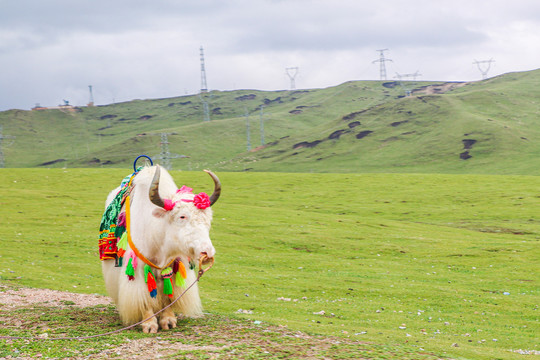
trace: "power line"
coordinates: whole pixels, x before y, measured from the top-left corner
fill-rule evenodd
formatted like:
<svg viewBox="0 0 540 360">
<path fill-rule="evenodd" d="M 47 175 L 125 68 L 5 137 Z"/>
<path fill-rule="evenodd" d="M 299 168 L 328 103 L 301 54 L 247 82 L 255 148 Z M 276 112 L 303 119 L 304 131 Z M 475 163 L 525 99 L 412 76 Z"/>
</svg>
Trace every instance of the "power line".
<svg viewBox="0 0 540 360">
<path fill-rule="evenodd" d="M 388 49 L 382 49 L 378 50 L 375 51 L 377 51 L 381 54 L 380 55 L 379 59 L 373 61 L 372 63 L 380 62 L 380 80 L 386 80 L 387 78 L 385 63 L 387 61 L 393 61 L 390 59 L 388 59 L 384 57 L 384 51 L 390 50 Z"/>
<path fill-rule="evenodd" d="M 475 58 L 475 60 L 472 64 L 476 64 L 478 68 L 482 75 L 482 79 L 484 80 L 487 79 L 487 75 L 490 69 L 492 63 L 496 61 L 492 59 L 488 60 L 477 61 Z M 484 64 L 488 64 L 487 65 L 486 67 L 480 66 Z"/>
</svg>

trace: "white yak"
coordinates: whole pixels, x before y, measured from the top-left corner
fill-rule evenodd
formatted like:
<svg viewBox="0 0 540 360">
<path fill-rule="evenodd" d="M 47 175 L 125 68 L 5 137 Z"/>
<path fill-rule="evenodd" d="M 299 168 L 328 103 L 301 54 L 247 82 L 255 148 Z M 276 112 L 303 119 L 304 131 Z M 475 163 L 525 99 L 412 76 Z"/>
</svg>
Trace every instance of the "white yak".
<svg viewBox="0 0 540 360">
<path fill-rule="evenodd" d="M 205 170 L 214 179 L 214 192 L 209 198 L 205 193 L 193 194 L 191 189 L 184 186 L 179 190 L 168 172 L 158 165 L 143 168 L 132 179 L 132 188 L 128 189 L 130 207 L 126 213 L 127 221 L 126 232 L 130 237 L 121 266 L 114 259 L 102 260 L 102 268 L 107 291 L 116 304 L 122 322 L 126 325 L 134 324 L 149 317 L 169 304 L 181 294 L 197 277 L 195 271 L 189 267 L 190 261 L 196 264 L 204 254 L 213 260 L 215 253 L 209 234 L 212 218 L 212 210 L 210 206 L 218 200 L 221 190 L 221 185 L 216 175 Z M 202 317 L 202 308 L 197 283 L 180 300 L 159 315 L 159 323 L 155 316 L 141 324 L 144 333 L 156 333 L 159 327 L 167 329 L 176 327 L 177 319 L 175 312 L 187 317 Z M 179 288 L 172 279 L 174 294 L 165 295 L 161 269 L 169 267 L 176 260 L 181 261 L 187 271 L 184 285 Z M 142 257 L 155 266 L 151 271 L 157 286 L 157 292 L 151 293 L 145 280 L 145 262 Z M 128 264 L 127 253 L 133 259 L 132 264 L 137 263 L 131 278 L 126 275 Z M 110 193 L 106 202 L 106 207 L 112 202 L 121 189 L 119 187 Z M 178 277 L 181 273 L 175 273 L 173 277 Z M 126 200 L 122 209 L 128 204 Z"/>
</svg>

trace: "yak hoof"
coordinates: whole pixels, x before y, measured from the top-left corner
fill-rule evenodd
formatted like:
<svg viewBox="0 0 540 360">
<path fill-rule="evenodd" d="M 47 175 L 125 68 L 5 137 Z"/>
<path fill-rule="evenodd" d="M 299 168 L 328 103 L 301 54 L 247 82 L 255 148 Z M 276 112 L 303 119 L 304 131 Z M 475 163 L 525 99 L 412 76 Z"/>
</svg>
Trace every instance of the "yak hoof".
<svg viewBox="0 0 540 360">
<path fill-rule="evenodd" d="M 154 318 L 151 319 L 147 321 L 142 324 L 142 328 L 144 333 L 157 333 L 158 329 L 158 324 L 156 319 Z"/>
<path fill-rule="evenodd" d="M 167 315 L 161 317 L 159 322 L 162 329 L 165 330 L 176 328 L 177 324 L 177 320 L 176 316 L 172 315 L 173 316 Z"/>
</svg>

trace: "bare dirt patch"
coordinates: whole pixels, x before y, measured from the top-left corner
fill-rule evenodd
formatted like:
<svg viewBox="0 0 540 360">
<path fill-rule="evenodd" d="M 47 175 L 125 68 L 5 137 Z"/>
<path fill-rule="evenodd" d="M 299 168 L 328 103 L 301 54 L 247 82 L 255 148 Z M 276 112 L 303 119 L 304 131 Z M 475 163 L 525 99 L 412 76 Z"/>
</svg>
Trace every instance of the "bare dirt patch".
<svg viewBox="0 0 540 360">
<path fill-rule="evenodd" d="M 363 113 L 367 111 L 368 110 L 360 110 L 362 111 L 353 112 L 342 117 L 342 120 L 347 121 L 355 119 L 358 116 Z"/>
<path fill-rule="evenodd" d="M 242 101 L 253 100 L 257 97 L 256 96 L 255 94 L 247 94 L 245 95 L 239 96 L 234 99 L 237 101 Z"/>
<path fill-rule="evenodd" d="M 469 154 L 469 151 L 465 151 L 461 153 L 460 154 L 460 159 L 464 160 L 468 160 L 468 159 L 472 158 L 472 155 Z"/>
<path fill-rule="evenodd" d="M 423 94 L 429 95 L 434 94 L 442 94 L 457 88 L 467 85 L 467 82 L 450 82 L 446 83 L 426 86 L 416 89 L 412 90 L 412 94 L 416 95 Z"/>
<path fill-rule="evenodd" d="M 293 145 L 293 149 L 306 148 L 311 148 L 315 147 L 323 141 L 321 140 L 316 140 L 312 142 L 305 141 Z"/>
<path fill-rule="evenodd" d="M 359 132 L 356 136 L 357 139 L 361 139 L 367 136 L 372 133 L 373 133 L 373 131 L 367 130 Z"/>
<path fill-rule="evenodd" d="M 339 137 L 345 133 L 349 132 L 349 130 L 342 129 L 340 130 L 335 131 L 329 135 L 328 139 L 337 139 L 341 138 Z"/>
<path fill-rule="evenodd" d="M 472 149 L 473 145 L 478 141 L 474 139 L 463 139 L 462 141 L 464 146 L 464 150 L 468 150 Z"/>
<path fill-rule="evenodd" d="M 71 306 L 84 307 L 100 305 L 107 305 L 112 303 L 110 298 L 104 296 L 96 295 L 80 294 L 44 289 L 20 288 L 18 289 L 10 288 L 6 286 L 0 285 L 0 310 L 36 304 L 54 307 L 65 307 L 67 303 Z"/>
<path fill-rule="evenodd" d="M 408 120 L 406 120 L 402 121 L 392 122 L 390 125 L 393 127 L 395 127 L 408 122 Z"/>
</svg>

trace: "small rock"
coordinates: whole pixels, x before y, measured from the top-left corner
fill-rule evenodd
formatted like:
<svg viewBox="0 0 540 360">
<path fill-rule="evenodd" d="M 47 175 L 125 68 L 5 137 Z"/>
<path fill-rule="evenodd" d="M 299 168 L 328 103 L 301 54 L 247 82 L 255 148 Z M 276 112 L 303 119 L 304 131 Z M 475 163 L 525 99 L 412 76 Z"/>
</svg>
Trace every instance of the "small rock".
<svg viewBox="0 0 540 360">
<path fill-rule="evenodd" d="M 240 309 L 236 311 L 238 312 L 236 313 L 249 314 L 253 314 L 253 311 L 250 310 Z"/>
<path fill-rule="evenodd" d="M 459 347 L 459 344 L 455 343 L 454 344 L 453 342 L 452 347 Z"/>
<path fill-rule="evenodd" d="M 312 314 L 317 315 L 325 315 L 325 311 L 323 310 L 319 311 L 321 312 L 315 312 Z"/>
</svg>

